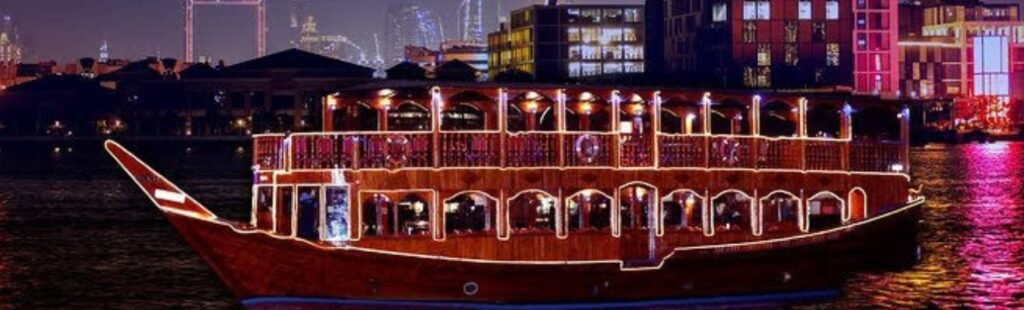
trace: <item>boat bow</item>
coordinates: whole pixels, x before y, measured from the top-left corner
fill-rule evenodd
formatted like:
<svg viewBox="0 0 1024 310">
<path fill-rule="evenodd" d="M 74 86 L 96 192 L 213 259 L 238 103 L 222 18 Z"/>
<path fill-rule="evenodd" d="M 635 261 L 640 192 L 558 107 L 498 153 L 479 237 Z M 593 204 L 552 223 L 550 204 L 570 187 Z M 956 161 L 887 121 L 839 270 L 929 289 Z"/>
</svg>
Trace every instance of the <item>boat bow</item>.
<svg viewBox="0 0 1024 310">
<path fill-rule="evenodd" d="M 104 145 L 106 150 L 155 205 L 162 211 L 173 213 L 204 220 L 216 220 L 217 216 L 164 177 L 116 142 L 108 140 Z"/>
</svg>

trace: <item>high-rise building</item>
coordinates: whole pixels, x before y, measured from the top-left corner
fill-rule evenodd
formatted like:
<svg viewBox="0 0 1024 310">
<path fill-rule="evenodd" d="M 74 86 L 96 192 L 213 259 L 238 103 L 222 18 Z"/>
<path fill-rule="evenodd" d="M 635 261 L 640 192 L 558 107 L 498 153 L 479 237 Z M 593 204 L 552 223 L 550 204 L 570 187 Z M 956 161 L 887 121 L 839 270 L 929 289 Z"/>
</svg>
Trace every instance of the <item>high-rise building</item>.
<svg viewBox="0 0 1024 310">
<path fill-rule="evenodd" d="M 460 40 L 467 42 L 476 42 L 480 43 L 484 42 L 485 38 L 483 27 L 483 5 L 482 0 L 462 0 L 458 8 L 458 23 Z"/>
<path fill-rule="evenodd" d="M 403 61 L 405 46 L 421 46 L 434 47 L 439 46 L 443 40 L 439 20 L 432 11 L 415 1 L 407 0 L 390 0 L 387 13 L 386 36 L 385 41 L 387 45 L 384 57 L 388 63 L 395 63 Z"/>
<path fill-rule="evenodd" d="M 3 16 L 3 28 L 0 32 L 0 62 L 15 63 L 20 63 L 22 59 L 22 47 L 20 46 L 19 37 L 17 30 L 13 24 L 11 16 Z"/>
<path fill-rule="evenodd" d="M 645 73 L 644 7 L 640 5 L 559 5 L 552 0 L 546 5 L 536 5 L 512 11 L 508 24 L 502 23 L 499 30 L 488 35 L 489 73 L 492 77 L 505 70 L 516 69 L 532 74 L 539 81 L 555 81 L 640 74 Z"/>
<path fill-rule="evenodd" d="M 853 38 L 854 20 L 853 0 L 665 0 L 659 2 L 664 14 L 664 39 L 661 43 L 665 57 L 665 68 L 669 80 L 694 85 L 737 88 L 813 88 L 843 86 L 852 87 L 854 83 L 853 74 L 855 66 Z"/>
<path fill-rule="evenodd" d="M 853 51 L 854 63 L 854 92 L 894 95 L 899 91 L 899 53 L 897 44 L 898 40 L 899 19 L 898 0 L 854 0 L 853 11 L 854 25 L 853 29 L 854 41 Z"/>
</svg>

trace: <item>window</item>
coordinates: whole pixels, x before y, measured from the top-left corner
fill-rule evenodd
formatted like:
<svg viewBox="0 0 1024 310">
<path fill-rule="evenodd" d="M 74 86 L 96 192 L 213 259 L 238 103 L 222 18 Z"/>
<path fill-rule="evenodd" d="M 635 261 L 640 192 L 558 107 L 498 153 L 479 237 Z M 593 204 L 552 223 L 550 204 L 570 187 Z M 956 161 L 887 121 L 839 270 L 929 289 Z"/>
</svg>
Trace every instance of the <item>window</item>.
<svg viewBox="0 0 1024 310">
<path fill-rule="evenodd" d="M 641 10 L 639 9 L 634 8 L 630 8 L 625 10 L 625 22 L 630 23 L 635 23 L 640 22 L 642 21 Z"/>
<path fill-rule="evenodd" d="M 743 20 L 770 20 L 770 1 L 758 0 L 760 1 L 744 1 L 743 12 Z"/>
<path fill-rule="evenodd" d="M 633 60 L 640 60 L 644 59 L 644 53 L 643 46 L 626 45 L 623 47 L 624 59 Z"/>
<path fill-rule="evenodd" d="M 826 19 L 831 20 L 838 20 L 839 18 L 839 1 L 830 0 L 826 2 Z"/>
<path fill-rule="evenodd" d="M 567 37 L 569 42 L 579 42 L 581 39 L 580 31 L 579 28 L 568 28 L 567 32 Z"/>
<path fill-rule="evenodd" d="M 812 6 L 811 1 L 799 1 L 798 6 L 798 19 L 803 20 L 810 20 L 812 17 Z"/>
<path fill-rule="evenodd" d="M 792 21 L 788 21 L 785 27 L 785 41 L 788 43 L 796 43 L 798 35 L 798 27 L 796 26 L 796 22 Z"/>
<path fill-rule="evenodd" d="M 273 187 L 267 186 L 258 187 L 256 203 L 254 206 L 255 210 L 255 218 L 253 220 L 257 228 L 267 231 L 271 231 L 273 227 L 273 204 L 272 206 L 273 198 Z"/>
<path fill-rule="evenodd" d="M 604 64 L 604 73 L 607 74 L 619 74 L 623 72 L 623 67 L 622 63 L 616 63 L 608 63 Z"/>
<path fill-rule="evenodd" d="M 820 23 L 814 23 L 812 27 L 812 41 L 815 43 L 824 43 L 826 39 L 826 29 L 824 23 L 818 22 Z"/>
<path fill-rule="evenodd" d="M 628 73 L 643 73 L 644 71 L 644 63 L 642 62 L 627 62 L 624 64 L 625 72 Z"/>
<path fill-rule="evenodd" d="M 408 235 L 412 236 L 421 235 L 428 235 L 430 231 L 430 213 L 427 201 L 415 194 L 410 194 L 397 204 L 397 227 L 400 235 Z"/>
<path fill-rule="evenodd" d="M 704 198 L 691 191 L 683 191 L 674 193 L 662 199 L 663 217 L 663 224 L 665 228 L 675 230 L 682 230 L 696 232 L 701 232 L 703 225 L 703 212 Z"/>
<path fill-rule="evenodd" d="M 712 22 L 723 22 L 727 21 L 728 17 L 728 13 L 727 4 L 723 2 L 720 2 L 713 4 L 712 11 Z"/>
<path fill-rule="evenodd" d="M 771 65 L 771 46 L 767 44 L 762 44 L 758 46 L 757 57 L 757 65 L 762 67 Z"/>
<path fill-rule="evenodd" d="M 599 41 L 601 32 L 600 28 L 589 27 L 581 29 L 581 38 L 584 43 L 595 43 Z"/>
<path fill-rule="evenodd" d="M 297 225 L 296 236 L 299 238 L 312 241 L 319 240 L 320 208 L 320 187 L 299 187 L 298 192 Z"/>
<path fill-rule="evenodd" d="M 349 191 L 348 187 L 335 186 L 325 187 L 326 197 L 326 224 L 324 233 L 326 241 L 347 241 L 349 238 L 349 203 L 348 199 Z"/>
<path fill-rule="evenodd" d="M 793 44 L 787 44 L 785 48 L 785 63 L 790 66 L 797 66 L 799 61 L 798 52 L 796 46 Z"/>
<path fill-rule="evenodd" d="M 744 43 L 752 43 L 756 41 L 757 35 L 757 25 L 752 22 L 745 22 L 743 30 L 743 39 Z"/>
<path fill-rule="evenodd" d="M 828 66 L 839 66 L 840 62 L 840 48 L 839 44 L 835 43 L 827 43 L 826 64 Z"/>
<path fill-rule="evenodd" d="M 632 28 L 625 28 L 623 29 L 622 30 L 622 38 L 621 40 L 625 42 L 637 42 L 638 40 L 636 29 Z"/>
<path fill-rule="evenodd" d="M 591 23 L 598 23 L 602 22 L 602 17 L 600 9 L 585 9 L 581 11 L 581 21 Z"/>
<path fill-rule="evenodd" d="M 715 231 L 750 231 L 752 222 L 751 219 L 752 198 L 744 193 L 734 191 L 729 193 L 723 194 L 712 201 L 711 211 Z"/>
<path fill-rule="evenodd" d="M 509 225 L 514 232 L 549 231 L 554 231 L 556 215 L 555 206 L 555 200 L 552 196 L 542 192 L 524 192 L 509 201 Z"/>
<path fill-rule="evenodd" d="M 601 230 L 609 228 L 610 224 L 611 210 L 611 197 L 604 194 L 598 191 L 589 190 L 585 190 L 567 199 L 568 230 L 572 231 L 576 231 L 584 229 L 591 230 Z"/>
<path fill-rule="evenodd" d="M 444 206 L 445 210 L 445 229 L 447 234 L 461 235 L 478 233 L 492 231 L 495 226 L 495 216 L 494 209 L 497 202 L 482 193 L 476 192 L 462 194 L 446 201 Z"/>
<path fill-rule="evenodd" d="M 635 185 L 620 189 L 620 223 L 622 229 L 634 229 L 636 228 L 645 229 L 649 227 L 650 210 L 655 202 L 654 197 L 656 193 L 653 189 L 642 185 Z"/>
</svg>

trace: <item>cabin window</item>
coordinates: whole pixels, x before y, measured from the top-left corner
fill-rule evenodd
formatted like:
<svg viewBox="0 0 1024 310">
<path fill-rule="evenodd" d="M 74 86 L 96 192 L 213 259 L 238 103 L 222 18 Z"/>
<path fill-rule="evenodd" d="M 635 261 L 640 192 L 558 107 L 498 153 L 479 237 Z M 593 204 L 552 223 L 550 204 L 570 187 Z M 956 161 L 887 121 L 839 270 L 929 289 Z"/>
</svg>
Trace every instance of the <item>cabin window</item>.
<svg viewBox="0 0 1024 310">
<path fill-rule="evenodd" d="M 277 191 L 276 212 L 276 219 L 275 232 L 280 235 L 286 236 L 290 236 L 293 234 L 292 225 L 292 220 L 294 197 L 294 188 L 289 186 L 290 187 L 279 187 Z"/>
<path fill-rule="evenodd" d="M 796 232 L 800 230 L 800 223 L 799 219 L 801 206 L 799 198 L 789 193 L 780 192 L 761 199 L 762 220 L 763 231 L 768 232 Z"/>
<path fill-rule="evenodd" d="M 393 204 L 389 197 L 379 194 L 375 194 L 370 198 L 362 202 L 362 234 L 365 236 L 373 236 L 390 235 L 394 234 L 393 227 L 388 225 L 391 222 L 386 220 L 392 217 L 391 209 Z"/>
<path fill-rule="evenodd" d="M 349 189 L 346 187 L 328 187 L 325 189 L 326 203 L 326 214 L 325 241 L 345 241 L 349 240 Z"/>
<path fill-rule="evenodd" d="M 258 229 L 266 231 L 271 231 L 273 228 L 273 207 L 273 187 L 265 186 L 261 186 L 256 189 L 253 224 Z"/>
<path fill-rule="evenodd" d="M 637 185 L 624 187 L 620 191 L 620 203 L 619 207 L 620 213 L 620 224 L 622 229 L 647 229 L 653 216 L 652 211 L 656 194 L 653 188 L 647 186 Z"/>
<path fill-rule="evenodd" d="M 720 195 L 712 201 L 712 212 L 715 231 L 751 231 L 752 217 L 751 216 L 752 202 L 751 197 L 741 192 L 735 191 L 731 191 Z"/>
<path fill-rule="evenodd" d="M 817 231 L 830 229 L 842 225 L 843 221 L 843 215 L 845 204 L 838 196 L 828 192 L 824 192 L 813 196 L 808 201 L 808 224 L 810 231 Z"/>
<path fill-rule="evenodd" d="M 673 230 L 700 232 L 703 228 L 703 214 L 704 198 L 692 191 L 678 191 L 666 196 L 662 199 L 663 213 L 663 224 L 666 229 Z"/>
<path fill-rule="evenodd" d="M 396 217 L 397 215 L 397 227 L 400 229 L 399 234 L 413 236 L 430 235 L 430 211 L 428 202 L 418 195 L 414 194 L 409 194 L 401 201 L 396 204 L 397 208 Z"/>
<path fill-rule="evenodd" d="M 594 230 L 603 230 L 609 228 L 611 220 L 612 201 L 611 197 L 599 191 L 591 190 L 584 190 L 570 197 L 566 200 L 567 206 L 567 222 L 569 231 Z"/>
<path fill-rule="evenodd" d="M 394 131 L 427 131 L 431 130 L 431 118 L 430 111 L 417 103 L 411 102 L 406 102 L 392 110 L 388 110 L 388 129 Z"/>
<path fill-rule="evenodd" d="M 548 194 L 541 192 L 526 192 L 518 195 L 509 201 L 509 224 L 513 231 L 520 232 L 554 231 L 555 227 L 556 212 L 555 205 L 555 198 Z"/>
<path fill-rule="evenodd" d="M 485 113 L 473 105 L 466 103 L 457 103 L 447 110 L 443 112 L 443 116 L 442 129 L 446 131 L 471 130 L 485 130 Z"/>
<path fill-rule="evenodd" d="M 445 230 L 448 235 L 465 235 L 493 231 L 495 226 L 495 211 L 496 201 L 484 194 L 474 192 L 461 194 L 445 201 L 444 207 L 445 215 Z"/>
<path fill-rule="evenodd" d="M 298 192 L 297 218 L 296 222 L 297 228 L 296 233 L 296 237 L 308 240 L 319 240 L 320 207 L 320 187 L 299 187 Z"/>
</svg>

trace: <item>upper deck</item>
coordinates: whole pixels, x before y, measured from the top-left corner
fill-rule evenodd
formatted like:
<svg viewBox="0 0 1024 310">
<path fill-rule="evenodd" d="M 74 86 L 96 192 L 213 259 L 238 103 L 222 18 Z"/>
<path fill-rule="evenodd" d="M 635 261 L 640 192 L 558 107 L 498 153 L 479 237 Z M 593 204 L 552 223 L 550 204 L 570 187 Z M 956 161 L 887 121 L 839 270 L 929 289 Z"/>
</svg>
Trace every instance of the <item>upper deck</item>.
<svg viewBox="0 0 1024 310">
<path fill-rule="evenodd" d="M 323 132 L 255 135 L 254 169 L 261 172 L 277 171 L 360 170 L 485 169 L 693 169 L 905 174 L 909 171 L 907 110 L 878 104 L 851 102 L 850 96 L 820 95 L 815 98 L 799 94 L 717 93 L 686 90 L 622 90 L 594 87 L 495 87 L 468 85 L 445 87 L 422 83 L 406 83 L 359 88 L 325 99 Z"/>
</svg>

